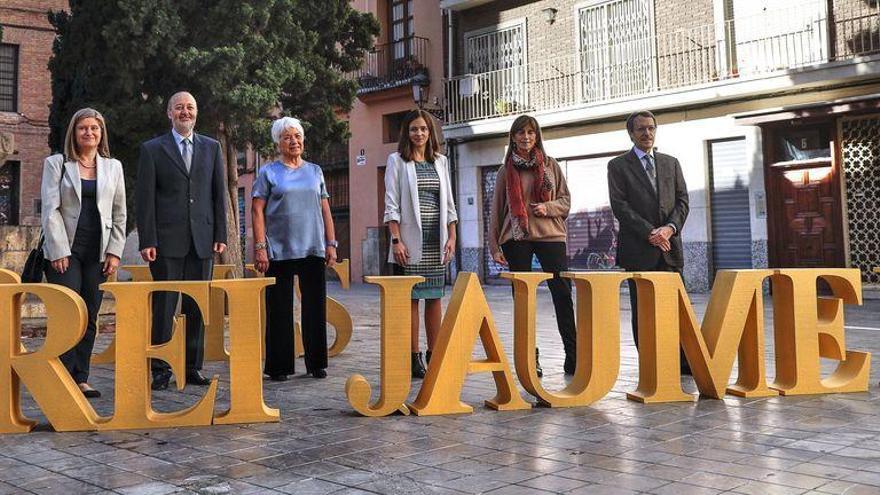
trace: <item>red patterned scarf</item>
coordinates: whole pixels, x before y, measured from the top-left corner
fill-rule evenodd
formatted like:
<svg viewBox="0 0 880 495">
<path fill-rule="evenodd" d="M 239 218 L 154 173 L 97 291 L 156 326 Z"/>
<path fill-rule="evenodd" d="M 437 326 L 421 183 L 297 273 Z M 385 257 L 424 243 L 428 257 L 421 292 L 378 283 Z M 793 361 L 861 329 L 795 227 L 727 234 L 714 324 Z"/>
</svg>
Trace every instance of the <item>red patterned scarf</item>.
<svg viewBox="0 0 880 495">
<path fill-rule="evenodd" d="M 510 210 L 516 220 L 512 226 L 514 240 L 521 240 L 528 237 L 528 218 L 519 171 L 530 171 L 534 177 L 532 187 L 531 202 L 540 203 L 549 201 L 552 187 L 546 170 L 545 157 L 540 149 L 534 148 L 531 153 L 529 161 L 524 159 L 512 151 L 505 164 L 507 197 Z"/>
</svg>

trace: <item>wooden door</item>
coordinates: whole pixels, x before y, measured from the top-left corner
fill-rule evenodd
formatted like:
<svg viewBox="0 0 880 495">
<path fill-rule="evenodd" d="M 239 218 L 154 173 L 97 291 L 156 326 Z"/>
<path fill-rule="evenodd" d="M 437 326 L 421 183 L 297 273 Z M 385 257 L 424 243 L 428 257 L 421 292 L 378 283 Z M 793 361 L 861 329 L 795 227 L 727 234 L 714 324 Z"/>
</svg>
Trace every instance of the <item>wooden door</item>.
<svg viewBox="0 0 880 495">
<path fill-rule="evenodd" d="M 770 173 L 775 199 L 772 213 L 775 225 L 772 249 L 775 253 L 775 265 L 779 267 L 844 267 L 844 256 L 839 182 L 835 168 L 831 162 L 814 163 L 771 167 Z"/>
</svg>

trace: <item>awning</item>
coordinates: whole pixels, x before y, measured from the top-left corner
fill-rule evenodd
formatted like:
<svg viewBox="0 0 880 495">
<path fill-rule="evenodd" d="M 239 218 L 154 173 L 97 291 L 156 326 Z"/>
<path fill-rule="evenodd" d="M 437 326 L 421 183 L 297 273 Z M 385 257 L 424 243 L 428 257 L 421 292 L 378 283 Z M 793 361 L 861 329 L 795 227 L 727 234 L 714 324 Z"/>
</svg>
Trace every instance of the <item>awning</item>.
<svg viewBox="0 0 880 495">
<path fill-rule="evenodd" d="M 802 104 L 731 115 L 739 125 L 754 125 L 791 120 L 857 113 L 880 111 L 880 93 L 845 98 L 828 102 Z"/>
</svg>

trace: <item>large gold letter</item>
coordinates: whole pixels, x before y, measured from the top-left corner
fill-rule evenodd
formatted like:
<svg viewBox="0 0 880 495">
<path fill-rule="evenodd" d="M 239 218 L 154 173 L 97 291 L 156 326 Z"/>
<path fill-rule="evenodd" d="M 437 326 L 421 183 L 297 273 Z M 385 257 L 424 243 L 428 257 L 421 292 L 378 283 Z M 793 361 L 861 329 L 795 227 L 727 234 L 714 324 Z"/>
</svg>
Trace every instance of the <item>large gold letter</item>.
<svg viewBox="0 0 880 495">
<path fill-rule="evenodd" d="M 214 290 L 223 292 L 218 299 L 224 302 L 228 301 L 229 315 L 230 355 L 229 359 L 230 375 L 230 410 L 215 416 L 214 424 L 269 422 L 279 422 L 279 410 L 267 407 L 263 399 L 262 365 L 263 325 L 262 319 L 265 287 L 274 283 L 275 278 L 258 278 L 260 279 L 216 280 L 211 283 L 212 301 L 214 301 Z"/>
<path fill-rule="evenodd" d="M 756 397 L 777 395 L 766 383 L 764 334 L 764 312 L 762 286 L 763 280 L 773 274 L 771 270 L 718 270 L 702 326 L 700 327 L 683 285 L 678 281 L 679 307 L 678 315 L 681 327 L 681 342 L 693 373 L 693 377 L 702 395 L 721 399 L 725 392 L 744 397 Z M 739 372 L 737 382 L 728 389 L 727 385 L 737 351 L 739 359 Z"/>
<path fill-rule="evenodd" d="M 444 316 L 432 360 L 416 400 L 409 407 L 418 415 L 434 415 L 472 412 L 472 407 L 460 401 L 460 395 L 467 373 L 492 372 L 497 392 L 494 398 L 486 401 L 486 406 L 499 410 L 529 409 L 531 405 L 522 398 L 511 373 L 492 315 L 476 274 L 461 271 L 457 278 L 448 308 Z M 472 351 L 478 334 L 488 359 L 471 362 Z"/>
<path fill-rule="evenodd" d="M 99 422 L 105 420 L 97 415 L 61 362 L 59 356 L 75 346 L 85 333 L 87 312 L 83 300 L 72 290 L 59 285 L 41 284 L 1 284 L 0 289 L 0 368 L 0 433 L 29 432 L 36 423 L 26 418 L 20 409 L 20 385 L 22 381 L 54 428 L 59 431 L 79 431 L 96 429 Z M 47 335 L 41 349 L 28 353 L 20 343 L 21 322 L 20 318 L 21 304 L 27 292 L 36 296 L 45 303 L 47 318 Z M 18 278 L 2 275 L 5 280 Z"/>
<path fill-rule="evenodd" d="M 682 391 L 680 382 L 679 325 L 679 299 L 678 288 L 681 284 L 680 275 L 676 273 L 658 272 L 640 272 L 632 274 L 638 293 L 638 307 L 630 309 L 638 312 L 638 330 L 639 380 L 637 390 L 626 394 L 629 399 L 645 403 L 656 402 L 693 401 L 695 397 Z"/>
<path fill-rule="evenodd" d="M 21 279 L 19 274 L 9 270 L 0 268 L 0 284 L 17 284 L 21 283 Z"/>
<path fill-rule="evenodd" d="M 223 290 L 217 289 L 211 291 L 211 301 L 210 306 L 212 314 L 205 319 L 204 330 L 204 361 L 224 361 L 228 360 L 229 355 L 225 348 L 224 336 L 226 307 Z M 122 265 L 121 269 L 130 273 L 134 282 L 148 282 L 153 280 L 148 265 Z M 110 364 L 114 362 L 116 354 L 114 336 L 107 348 L 92 357 L 92 363 L 99 364 Z M 233 270 L 234 265 L 213 265 L 212 279 L 226 279 Z M 114 273 L 106 282 L 117 282 L 117 274 Z"/>
<path fill-rule="evenodd" d="M 204 361 L 228 361 L 230 356 L 225 346 L 225 336 L 227 305 L 226 292 L 221 288 L 212 284 L 210 294 L 210 308 L 211 314 L 208 319 L 210 323 L 204 323 Z M 234 272 L 234 265 L 213 265 L 212 280 L 227 280 Z M 228 311 L 232 311 L 231 304 Z"/>
<path fill-rule="evenodd" d="M 663 402 L 677 400 L 693 400 L 692 396 L 683 393 L 680 386 L 679 359 L 678 344 L 682 346 L 693 373 L 693 377 L 702 395 L 721 399 L 726 390 L 733 394 L 750 397 L 776 395 L 766 386 L 764 366 L 764 339 L 762 281 L 773 273 L 768 270 L 723 270 L 718 272 L 702 327 L 698 322 L 679 274 L 646 272 L 637 274 L 635 282 L 639 285 L 640 357 L 640 382 L 637 391 L 627 395 L 631 399 L 646 402 Z M 727 384 L 738 351 L 739 358 L 739 376 L 736 384 L 727 389 Z M 654 300 L 642 298 L 643 287 L 651 290 Z M 643 329 L 648 335 L 649 347 L 643 347 Z M 652 359 L 652 351 L 657 353 L 657 359 Z"/>
<path fill-rule="evenodd" d="M 205 396 L 195 405 L 185 410 L 168 413 L 158 413 L 152 409 L 150 396 L 148 359 L 161 359 L 170 364 L 172 371 L 177 378 L 178 390 L 184 387 L 185 337 L 184 324 L 177 324 L 168 343 L 151 346 L 152 308 L 151 302 L 153 293 L 161 291 L 179 292 L 187 295 L 194 300 L 205 320 L 209 314 L 209 281 L 169 281 L 164 282 L 149 282 L 105 283 L 101 287 L 115 296 L 117 310 L 116 321 L 116 345 L 117 351 L 115 375 L 116 389 L 114 418 L 100 427 L 105 430 L 210 425 L 217 388 L 217 378 L 213 379 Z M 182 322 L 186 318 L 181 316 L 178 321 Z"/>
<path fill-rule="evenodd" d="M 415 276 L 402 276 L 388 277 L 373 276 L 363 278 L 366 282 L 378 285 L 380 289 L 381 305 L 380 396 L 376 404 L 369 404 L 371 393 L 371 387 L 365 378 L 359 374 L 352 375 L 346 382 L 346 394 L 352 407 L 362 415 L 373 417 L 389 415 L 397 410 L 408 416 L 410 410 L 404 403 L 409 392 L 411 383 L 410 353 L 411 335 L 411 313 L 410 309 L 412 288 L 415 284 L 423 281 L 425 277 Z"/>
<path fill-rule="evenodd" d="M 845 392 L 861 392 L 867 390 L 870 366 L 870 354 L 846 350 L 845 343 L 843 304 L 862 304 L 861 275 L 859 269 L 786 269 L 776 270 L 772 278 L 777 378 L 772 386 L 784 395 L 791 395 Z M 827 378 L 820 378 L 820 357 L 835 359 L 840 362 L 835 372 Z M 830 287 L 834 297 L 817 297 L 817 279 L 823 279 Z"/>
<path fill-rule="evenodd" d="M 544 389 L 536 373 L 534 354 L 535 345 L 536 289 L 541 282 L 553 276 L 542 273 L 506 273 L 501 276 L 510 279 L 514 286 L 515 345 L 515 364 L 517 375 L 524 388 L 544 405 L 552 407 L 586 406 L 605 396 L 612 388 L 618 376 L 620 359 L 619 286 L 629 275 L 625 273 L 604 273 L 565 273 L 566 277 L 573 279 L 577 287 L 577 361 L 575 374 L 567 386 L 557 393 L 551 393 Z"/>
<path fill-rule="evenodd" d="M 349 343 L 353 330 L 353 322 L 351 317 L 344 305 L 334 298 L 326 296 L 326 322 L 335 328 L 335 338 L 328 350 L 328 356 L 332 357 L 341 353 Z M 350 289 L 350 279 L 349 270 L 350 262 L 346 259 L 336 264 L 331 268 L 338 276 L 342 289 Z M 295 321 L 294 325 L 295 337 L 295 355 L 299 357 L 304 355 L 304 349 L 301 332 L 301 326 L 299 321 Z M 297 279 L 296 288 L 296 298 L 301 301 L 300 288 Z"/>
</svg>

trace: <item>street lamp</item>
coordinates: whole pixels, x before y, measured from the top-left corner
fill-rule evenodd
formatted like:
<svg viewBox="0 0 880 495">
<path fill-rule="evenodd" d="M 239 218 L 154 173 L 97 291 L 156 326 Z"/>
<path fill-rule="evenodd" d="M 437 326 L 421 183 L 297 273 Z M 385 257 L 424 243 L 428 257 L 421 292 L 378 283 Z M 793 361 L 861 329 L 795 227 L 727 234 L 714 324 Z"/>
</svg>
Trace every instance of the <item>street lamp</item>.
<svg viewBox="0 0 880 495">
<path fill-rule="evenodd" d="M 412 83 L 413 97 L 414 101 L 419 109 L 422 109 L 428 100 L 430 81 L 429 77 L 423 73 L 419 73 L 412 78 L 411 85 Z"/>
</svg>

